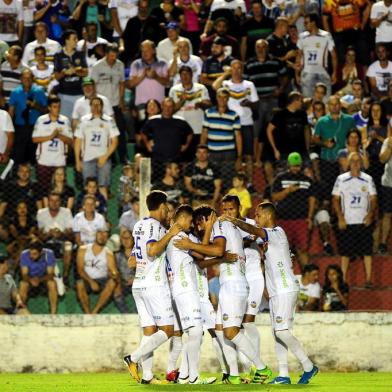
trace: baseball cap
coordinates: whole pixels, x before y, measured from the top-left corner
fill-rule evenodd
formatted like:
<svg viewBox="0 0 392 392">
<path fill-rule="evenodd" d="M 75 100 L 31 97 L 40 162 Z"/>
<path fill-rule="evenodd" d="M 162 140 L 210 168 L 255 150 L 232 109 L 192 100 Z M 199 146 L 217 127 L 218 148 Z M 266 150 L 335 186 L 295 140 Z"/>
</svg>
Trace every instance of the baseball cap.
<svg viewBox="0 0 392 392">
<path fill-rule="evenodd" d="M 92 78 L 88 77 L 84 77 L 82 80 L 82 86 L 90 85 L 94 85 L 95 83 L 95 82 Z"/>
<path fill-rule="evenodd" d="M 173 21 L 170 22 L 165 25 L 166 29 L 177 29 L 178 27 L 178 23 Z"/>
<path fill-rule="evenodd" d="M 291 152 L 288 157 L 287 162 L 289 166 L 301 166 L 303 161 L 301 155 L 297 152 Z"/>
<path fill-rule="evenodd" d="M 218 36 L 213 40 L 213 44 L 221 45 L 223 46 L 227 45 L 227 41 L 223 38 Z"/>
</svg>

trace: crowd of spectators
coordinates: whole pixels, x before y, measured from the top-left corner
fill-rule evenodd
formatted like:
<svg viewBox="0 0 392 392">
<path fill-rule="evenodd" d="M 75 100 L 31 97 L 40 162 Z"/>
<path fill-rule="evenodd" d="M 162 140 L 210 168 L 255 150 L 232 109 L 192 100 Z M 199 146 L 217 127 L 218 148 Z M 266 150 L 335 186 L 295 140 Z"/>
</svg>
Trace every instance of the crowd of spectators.
<svg viewBox="0 0 392 392">
<path fill-rule="evenodd" d="M 180 203 L 209 204 L 217 208 L 224 192 L 240 197 L 242 218 L 252 210 L 252 198 L 273 200 L 277 206 L 279 223 L 286 231 L 302 271 L 301 284 L 303 296 L 299 309 L 347 310 L 350 259 L 364 257 L 367 289 L 373 286 L 372 255 L 388 253 L 392 209 L 392 0 L 347 0 L 82 0 L 75 2 L 60 0 L 0 0 L 0 187 L 0 243 L 7 256 L 0 258 L 0 313 L 26 313 L 28 298 L 43 289 L 48 296 L 51 313 L 57 313 L 58 296 L 75 289 L 84 313 L 97 313 L 111 298 L 121 312 L 126 312 L 135 267 L 126 264 L 133 246 L 131 232 L 139 214 L 139 163 L 142 156 L 152 157 L 152 188 L 164 190 L 173 209 Z M 309 239 L 313 230 L 317 228 L 325 255 L 341 255 L 341 268 L 334 264 L 327 268 L 323 290 L 317 284 L 318 271 L 309 254 Z M 108 203 L 114 197 L 118 206 L 119 236 L 110 237 L 117 228 L 109 220 Z M 114 165 L 122 165 L 118 190 L 111 190 L 111 177 Z M 264 177 L 263 195 L 257 194 L 254 179 Z M 137 153 L 131 163 L 127 143 L 135 142 Z M 89 293 L 100 293 L 96 305 L 90 306 Z M 70 173 L 76 184 L 69 184 Z"/>
</svg>

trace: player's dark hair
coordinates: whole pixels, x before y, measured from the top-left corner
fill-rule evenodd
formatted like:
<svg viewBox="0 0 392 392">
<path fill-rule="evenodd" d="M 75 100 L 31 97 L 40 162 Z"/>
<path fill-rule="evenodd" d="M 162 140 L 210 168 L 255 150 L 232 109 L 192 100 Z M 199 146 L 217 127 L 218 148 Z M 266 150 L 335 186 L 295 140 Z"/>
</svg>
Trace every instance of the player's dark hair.
<svg viewBox="0 0 392 392">
<path fill-rule="evenodd" d="M 271 202 L 262 202 L 256 207 L 262 209 L 262 210 L 266 210 L 275 217 L 276 215 L 276 209 L 275 205 Z"/>
<path fill-rule="evenodd" d="M 228 202 L 232 202 L 239 208 L 241 204 L 240 203 L 239 197 L 237 195 L 233 195 L 227 194 L 222 198 L 222 203 Z"/>
<path fill-rule="evenodd" d="M 203 217 L 204 218 L 208 219 L 212 212 L 216 212 L 215 211 L 211 206 L 207 205 L 202 205 L 198 207 L 193 211 L 193 220 L 196 224 L 201 221 Z"/>
<path fill-rule="evenodd" d="M 184 215 L 189 216 L 193 216 L 193 209 L 190 205 L 186 204 L 181 204 L 176 210 L 173 218 L 175 222 L 176 221 L 177 221 L 180 216 Z"/>
<path fill-rule="evenodd" d="M 40 252 L 43 250 L 43 246 L 42 242 L 41 242 L 37 240 L 34 240 L 30 242 L 29 246 L 29 250 L 36 250 Z"/>
<path fill-rule="evenodd" d="M 58 96 L 54 95 L 50 95 L 48 98 L 47 105 L 49 106 L 53 104 L 54 103 L 61 103 L 61 99 Z"/>
<path fill-rule="evenodd" d="M 149 211 L 155 211 L 159 209 L 160 205 L 167 202 L 167 195 L 164 191 L 154 190 L 147 195 L 146 200 L 147 207 Z"/>
<path fill-rule="evenodd" d="M 307 264 L 303 267 L 302 271 L 302 275 L 306 275 L 304 274 L 309 273 L 317 270 L 318 272 L 320 267 L 315 264 Z"/>
</svg>

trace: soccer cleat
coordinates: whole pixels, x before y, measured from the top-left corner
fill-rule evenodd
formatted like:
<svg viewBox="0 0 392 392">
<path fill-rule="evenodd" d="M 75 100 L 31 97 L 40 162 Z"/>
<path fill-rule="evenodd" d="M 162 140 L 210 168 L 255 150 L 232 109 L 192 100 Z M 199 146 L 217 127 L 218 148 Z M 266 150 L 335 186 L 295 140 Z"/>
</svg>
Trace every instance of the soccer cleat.
<svg viewBox="0 0 392 392">
<path fill-rule="evenodd" d="M 275 378 L 270 382 L 267 384 L 291 384 L 291 379 L 288 377 L 279 377 L 279 376 Z"/>
<path fill-rule="evenodd" d="M 127 366 L 132 378 L 139 383 L 141 382 L 140 375 L 139 377 L 138 370 L 138 364 L 132 361 L 131 357 L 132 356 L 128 355 L 123 358 L 124 362 L 126 365 Z"/>
<path fill-rule="evenodd" d="M 161 380 L 154 378 L 150 379 L 152 380 L 146 380 L 142 379 L 141 381 L 141 384 L 161 385 L 167 385 L 171 383 L 170 381 L 165 380 Z"/>
<path fill-rule="evenodd" d="M 212 384 L 216 382 L 216 377 L 212 377 L 202 378 L 198 377 L 193 381 L 191 382 L 190 380 L 189 384 L 192 385 L 207 385 Z"/>
<path fill-rule="evenodd" d="M 166 374 L 166 380 L 171 382 L 175 382 L 177 379 L 179 375 L 179 369 L 176 369 L 171 371 L 167 373 Z"/>
<path fill-rule="evenodd" d="M 222 383 L 226 381 L 228 379 L 229 375 L 230 374 L 224 373 L 222 373 L 222 377 L 221 381 Z"/>
<path fill-rule="evenodd" d="M 189 377 L 185 377 L 187 378 L 178 378 L 177 381 L 178 384 L 189 384 Z"/>
<path fill-rule="evenodd" d="M 229 375 L 224 381 L 221 382 L 224 384 L 232 384 L 237 385 L 242 384 L 242 382 L 240 376 L 233 376 Z"/>
<path fill-rule="evenodd" d="M 314 365 L 311 371 L 307 372 L 304 372 L 301 377 L 297 384 L 308 384 L 311 379 L 317 374 L 319 370 L 317 366 Z"/>
<path fill-rule="evenodd" d="M 270 378 L 272 375 L 272 370 L 267 367 L 263 368 L 265 369 L 260 369 L 256 370 L 252 380 L 252 383 L 262 384 L 266 382 L 268 378 Z"/>
</svg>

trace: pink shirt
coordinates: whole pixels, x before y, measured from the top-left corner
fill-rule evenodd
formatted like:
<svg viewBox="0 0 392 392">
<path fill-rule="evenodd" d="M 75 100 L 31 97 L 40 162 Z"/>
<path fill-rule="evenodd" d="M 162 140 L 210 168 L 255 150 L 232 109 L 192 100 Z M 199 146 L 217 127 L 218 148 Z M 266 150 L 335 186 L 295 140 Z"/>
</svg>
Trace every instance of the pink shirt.
<svg viewBox="0 0 392 392">
<path fill-rule="evenodd" d="M 185 22 L 186 24 L 186 31 L 191 32 L 199 31 L 200 30 L 200 26 L 198 16 L 195 11 L 191 8 L 187 9 L 188 8 L 183 8 Z M 183 0 L 183 4 L 186 5 L 190 5 L 192 1 L 188 0 Z M 202 2 L 202 0 L 194 0 L 195 4 L 200 6 Z M 178 6 L 179 2 L 180 1 L 176 1 L 176 5 Z"/>
</svg>

